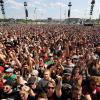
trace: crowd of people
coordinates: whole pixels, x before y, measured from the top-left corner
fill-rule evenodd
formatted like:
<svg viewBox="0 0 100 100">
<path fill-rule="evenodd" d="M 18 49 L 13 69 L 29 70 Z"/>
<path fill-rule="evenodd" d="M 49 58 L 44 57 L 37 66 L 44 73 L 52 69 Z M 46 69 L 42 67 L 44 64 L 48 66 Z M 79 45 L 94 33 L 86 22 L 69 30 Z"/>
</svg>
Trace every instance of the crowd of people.
<svg viewBox="0 0 100 100">
<path fill-rule="evenodd" d="M 98 26 L 92 26 L 66 25 L 32 25 L 14 24 L 16 25 L 0 26 L 0 100 L 100 100 L 100 27 Z"/>
</svg>

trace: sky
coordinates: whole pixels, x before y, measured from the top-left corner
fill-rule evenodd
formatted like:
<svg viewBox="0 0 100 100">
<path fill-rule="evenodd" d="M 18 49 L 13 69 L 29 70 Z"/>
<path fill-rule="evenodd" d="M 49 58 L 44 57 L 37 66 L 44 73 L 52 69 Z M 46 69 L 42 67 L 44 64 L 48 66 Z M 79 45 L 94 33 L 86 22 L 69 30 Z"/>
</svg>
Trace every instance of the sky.
<svg viewBox="0 0 100 100">
<path fill-rule="evenodd" d="M 72 3 L 71 12 L 71 18 L 88 18 L 90 17 L 89 14 L 91 6 L 91 1 L 93 0 L 2 0 L 4 1 L 4 5 L 6 16 L 6 18 L 13 18 L 18 19 L 23 18 L 24 20 L 25 16 L 24 2 L 27 2 L 28 17 L 30 19 L 46 19 L 50 17 L 54 19 L 61 19 L 59 18 L 64 19 L 69 17 L 67 17 L 68 9 L 68 3 L 70 2 Z M 94 7 L 93 15 L 92 18 L 99 18 L 100 10 L 100 0 L 94 0 L 96 1 Z M 3 17 L 0 9 L 0 18 L 4 18 Z"/>
</svg>

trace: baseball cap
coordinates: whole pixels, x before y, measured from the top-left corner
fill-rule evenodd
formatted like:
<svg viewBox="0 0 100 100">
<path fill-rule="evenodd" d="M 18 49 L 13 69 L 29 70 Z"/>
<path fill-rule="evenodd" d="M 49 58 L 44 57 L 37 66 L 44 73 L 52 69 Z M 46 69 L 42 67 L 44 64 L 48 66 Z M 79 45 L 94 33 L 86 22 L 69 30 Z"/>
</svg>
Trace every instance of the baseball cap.
<svg viewBox="0 0 100 100">
<path fill-rule="evenodd" d="M 33 70 L 31 74 L 34 76 L 38 76 L 38 72 L 39 73 L 37 70 Z"/>
<path fill-rule="evenodd" d="M 4 71 L 6 72 L 13 72 L 15 70 L 13 68 L 9 68 Z"/>
<path fill-rule="evenodd" d="M 69 75 L 70 76 L 72 74 L 70 70 L 66 69 L 63 71 L 64 75 Z"/>
<path fill-rule="evenodd" d="M 30 84 L 36 83 L 36 78 L 34 77 L 30 77 L 27 83 Z"/>
<path fill-rule="evenodd" d="M 1 65 L 0 67 L 0 71 L 3 72 L 4 70 L 4 69 Z"/>
</svg>

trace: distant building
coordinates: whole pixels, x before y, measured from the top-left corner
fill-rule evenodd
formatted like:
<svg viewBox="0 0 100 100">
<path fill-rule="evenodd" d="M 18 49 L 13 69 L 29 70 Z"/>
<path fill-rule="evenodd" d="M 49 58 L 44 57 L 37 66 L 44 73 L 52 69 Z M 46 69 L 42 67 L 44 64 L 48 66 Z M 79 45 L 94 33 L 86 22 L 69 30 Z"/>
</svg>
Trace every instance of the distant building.
<svg viewBox="0 0 100 100">
<path fill-rule="evenodd" d="M 65 19 L 64 23 L 65 21 L 65 24 L 70 24 L 68 23 L 73 24 L 81 24 L 82 23 L 82 19 L 78 18 L 67 18 L 69 19 Z"/>
<path fill-rule="evenodd" d="M 49 23 L 50 22 L 52 21 L 52 18 L 49 18 L 47 19 Z"/>
<path fill-rule="evenodd" d="M 84 26 L 94 26 L 96 24 L 95 21 L 96 20 L 86 19 L 84 22 Z"/>
<path fill-rule="evenodd" d="M 8 20 L 9 24 L 15 24 L 16 22 L 16 20 L 12 18 L 11 18 Z"/>
<path fill-rule="evenodd" d="M 100 13 L 99 15 L 99 21 L 100 19 Z"/>
</svg>

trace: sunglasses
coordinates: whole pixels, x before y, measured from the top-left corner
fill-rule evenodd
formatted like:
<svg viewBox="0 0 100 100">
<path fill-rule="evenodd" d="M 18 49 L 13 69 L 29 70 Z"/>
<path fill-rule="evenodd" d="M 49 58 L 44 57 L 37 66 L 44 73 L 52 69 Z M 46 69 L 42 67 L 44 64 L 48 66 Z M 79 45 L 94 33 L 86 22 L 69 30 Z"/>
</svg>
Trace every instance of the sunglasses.
<svg viewBox="0 0 100 100">
<path fill-rule="evenodd" d="M 4 89 L 9 89 L 9 87 L 4 87 Z"/>
<path fill-rule="evenodd" d="M 60 70 L 62 69 L 58 68 L 56 69 Z"/>
<path fill-rule="evenodd" d="M 54 87 L 48 87 L 48 89 L 54 89 Z"/>
<path fill-rule="evenodd" d="M 91 83 L 92 87 L 93 86 L 97 85 L 95 83 Z"/>
</svg>

